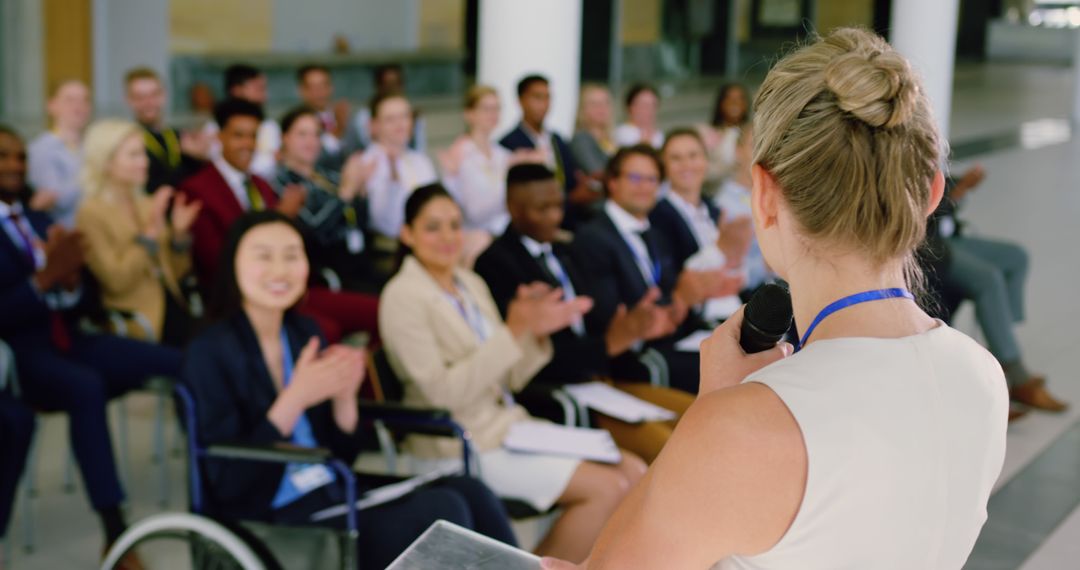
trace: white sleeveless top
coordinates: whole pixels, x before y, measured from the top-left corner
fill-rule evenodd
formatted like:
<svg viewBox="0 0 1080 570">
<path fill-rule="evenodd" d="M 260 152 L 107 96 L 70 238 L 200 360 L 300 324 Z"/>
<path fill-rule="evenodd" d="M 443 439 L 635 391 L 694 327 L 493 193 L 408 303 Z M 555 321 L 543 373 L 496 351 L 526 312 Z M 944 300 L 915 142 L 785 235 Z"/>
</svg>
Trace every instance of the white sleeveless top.
<svg viewBox="0 0 1080 570">
<path fill-rule="evenodd" d="M 1006 385 L 1000 365 L 986 350 L 964 335 L 939 322 L 937 329 L 901 339 L 843 338 L 813 342 L 802 352 L 762 369 L 745 380 L 766 384 L 783 400 L 801 428 L 808 456 L 806 489 L 799 512 L 784 537 L 769 551 L 756 556 L 725 558 L 713 567 L 719 570 L 798 569 L 802 570 L 931 569 L 958 569 L 963 566 L 986 519 L 986 504 L 1004 461 L 1008 402 Z"/>
</svg>

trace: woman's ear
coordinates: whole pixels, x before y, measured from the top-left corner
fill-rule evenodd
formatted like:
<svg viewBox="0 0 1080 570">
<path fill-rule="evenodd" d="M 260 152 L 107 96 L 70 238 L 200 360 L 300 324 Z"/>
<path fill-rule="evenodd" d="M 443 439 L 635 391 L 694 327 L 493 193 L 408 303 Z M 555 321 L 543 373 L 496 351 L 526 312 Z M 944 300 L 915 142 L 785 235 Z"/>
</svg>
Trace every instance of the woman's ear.
<svg viewBox="0 0 1080 570">
<path fill-rule="evenodd" d="M 399 237 L 403 244 L 411 249 L 414 244 L 414 238 L 412 230 L 407 224 L 402 224 Z"/>
<path fill-rule="evenodd" d="M 931 187 L 930 200 L 928 205 L 928 209 L 926 213 L 928 217 L 937 209 L 944 195 L 945 183 L 943 172 L 940 169 L 935 172 Z"/>
<path fill-rule="evenodd" d="M 766 229 L 775 225 L 779 216 L 779 202 L 782 198 L 780 188 L 772 174 L 759 164 L 753 164 L 752 173 L 751 204 L 756 227 Z"/>
</svg>

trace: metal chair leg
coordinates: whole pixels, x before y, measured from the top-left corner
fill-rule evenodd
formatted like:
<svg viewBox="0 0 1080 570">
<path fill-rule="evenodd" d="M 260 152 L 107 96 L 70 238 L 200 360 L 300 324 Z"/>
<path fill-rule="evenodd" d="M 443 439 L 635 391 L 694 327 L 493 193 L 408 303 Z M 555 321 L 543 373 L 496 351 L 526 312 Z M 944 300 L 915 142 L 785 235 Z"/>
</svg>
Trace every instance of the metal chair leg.
<svg viewBox="0 0 1080 570">
<path fill-rule="evenodd" d="M 158 505 L 164 509 L 169 504 L 170 496 L 169 466 L 165 449 L 165 422 L 167 394 L 161 390 L 157 390 L 157 407 L 155 417 L 153 448 L 153 456 L 158 469 Z"/>
<path fill-rule="evenodd" d="M 129 429 L 128 425 L 127 402 L 126 397 L 119 399 L 116 403 L 118 416 L 117 421 L 119 428 L 119 441 L 120 475 L 122 480 L 122 484 L 126 487 L 130 487 L 130 483 L 133 479 L 130 458 Z"/>
<path fill-rule="evenodd" d="M 32 553 L 36 544 L 34 522 L 34 503 L 38 493 L 36 477 L 37 473 L 37 464 L 40 430 L 35 428 L 35 433 L 32 439 L 28 453 L 26 468 L 21 485 L 22 489 L 22 508 L 23 548 L 25 552 Z"/>
<path fill-rule="evenodd" d="M 73 450 L 69 442 L 68 451 L 65 461 L 63 487 L 64 492 L 68 494 L 74 493 L 76 489 L 75 476 L 75 459 Z"/>
</svg>

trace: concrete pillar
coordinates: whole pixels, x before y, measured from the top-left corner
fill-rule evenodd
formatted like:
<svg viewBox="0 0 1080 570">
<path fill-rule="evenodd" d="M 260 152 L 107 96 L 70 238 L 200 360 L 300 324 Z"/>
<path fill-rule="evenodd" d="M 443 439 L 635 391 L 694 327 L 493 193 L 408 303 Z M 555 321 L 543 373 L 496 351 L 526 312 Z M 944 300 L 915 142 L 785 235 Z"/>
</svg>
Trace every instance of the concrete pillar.
<svg viewBox="0 0 1080 570">
<path fill-rule="evenodd" d="M 93 73 L 95 116 L 127 116 L 123 80 L 125 73 L 133 67 L 145 66 L 157 70 L 168 87 L 169 83 L 168 63 L 169 58 L 170 24 L 169 0 L 98 0 L 93 3 Z"/>
<path fill-rule="evenodd" d="M 907 57 L 921 77 L 944 139 L 949 139 L 951 105 L 959 8 L 959 0 L 905 0 L 892 2 L 890 43 L 902 54 Z"/>
<path fill-rule="evenodd" d="M 545 124 L 549 129 L 568 137 L 573 131 L 580 80 L 582 0 L 480 0 L 479 9 L 477 81 L 498 89 L 503 110 L 498 132 L 500 136 L 520 121 L 520 111 L 517 103 L 516 84 L 525 75 L 537 73 L 549 78 L 552 95 L 552 105 Z"/>
</svg>

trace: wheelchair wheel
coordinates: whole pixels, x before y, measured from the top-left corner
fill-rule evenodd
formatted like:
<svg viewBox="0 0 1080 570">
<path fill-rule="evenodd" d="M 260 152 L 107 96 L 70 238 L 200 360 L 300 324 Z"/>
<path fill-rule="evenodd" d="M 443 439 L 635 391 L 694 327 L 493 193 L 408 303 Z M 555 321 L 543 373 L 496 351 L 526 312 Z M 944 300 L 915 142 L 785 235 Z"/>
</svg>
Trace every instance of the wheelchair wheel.
<svg viewBox="0 0 1080 570">
<path fill-rule="evenodd" d="M 165 513 L 152 516 L 138 522 L 122 534 L 109 551 L 101 566 L 101 570 L 114 570 L 121 560 L 130 553 L 137 553 L 148 567 L 169 569 L 228 570 L 272 570 L 280 567 L 263 546 L 245 533 L 237 533 L 220 523 L 202 516 L 186 513 Z"/>
</svg>

